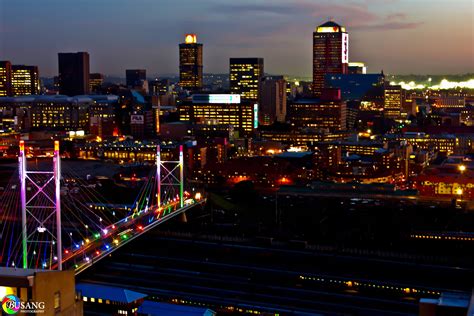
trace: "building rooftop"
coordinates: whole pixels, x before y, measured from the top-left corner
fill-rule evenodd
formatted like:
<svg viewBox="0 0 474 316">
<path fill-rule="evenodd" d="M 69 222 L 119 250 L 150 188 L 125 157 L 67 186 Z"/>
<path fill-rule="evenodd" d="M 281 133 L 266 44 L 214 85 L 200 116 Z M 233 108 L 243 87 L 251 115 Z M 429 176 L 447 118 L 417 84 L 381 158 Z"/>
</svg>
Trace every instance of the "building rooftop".
<svg viewBox="0 0 474 316">
<path fill-rule="evenodd" d="M 156 315 L 179 316 L 185 315 L 194 316 L 213 316 L 217 314 L 210 309 L 204 308 L 195 307 L 179 305 L 157 302 L 146 301 L 137 309 L 140 314 Z"/>
<path fill-rule="evenodd" d="M 131 303 L 137 300 L 145 298 L 148 294 L 145 294 L 125 289 L 117 287 L 108 286 L 99 284 L 82 283 L 78 283 L 76 286 L 76 290 L 81 292 L 83 297 L 100 298 L 104 300 L 109 300 L 115 302 L 126 304 Z"/>
<path fill-rule="evenodd" d="M 328 21 L 320 25 L 316 28 L 316 32 L 319 33 L 327 33 L 340 32 L 344 32 L 346 31 L 345 27 L 338 24 L 333 21 Z"/>
<path fill-rule="evenodd" d="M 70 97 L 65 95 L 61 95 L 32 95 L 12 97 L 0 97 L 0 103 L 3 102 L 26 103 L 31 102 L 66 102 L 87 103 L 91 103 L 95 101 L 108 102 L 114 102 L 118 100 L 118 96 L 114 95 L 79 95 Z"/>
</svg>

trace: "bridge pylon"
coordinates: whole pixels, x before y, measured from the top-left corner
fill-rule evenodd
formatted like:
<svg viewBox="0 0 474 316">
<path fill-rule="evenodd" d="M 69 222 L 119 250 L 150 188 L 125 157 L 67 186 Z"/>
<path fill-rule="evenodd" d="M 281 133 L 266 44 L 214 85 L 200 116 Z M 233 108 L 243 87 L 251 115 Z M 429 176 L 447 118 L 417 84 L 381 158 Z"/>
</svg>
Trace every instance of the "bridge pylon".
<svg viewBox="0 0 474 316">
<path fill-rule="evenodd" d="M 157 192 L 157 201 L 158 207 L 162 206 L 163 202 L 168 203 L 165 199 L 179 198 L 180 207 L 184 207 L 184 162 L 183 145 L 179 145 L 179 160 L 161 160 L 161 149 L 160 145 L 157 145 L 156 152 L 156 164 L 157 168 L 156 170 Z"/>
<path fill-rule="evenodd" d="M 62 251 L 61 228 L 61 199 L 60 195 L 61 163 L 59 148 L 59 141 L 54 141 L 53 170 L 40 171 L 27 169 L 27 158 L 25 152 L 25 142 L 20 140 L 19 163 L 20 191 L 22 222 L 22 260 L 24 269 L 28 269 L 28 248 L 35 255 L 40 256 L 40 249 L 49 246 L 51 250 L 49 264 L 44 262 L 42 267 L 51 266 L 53 260 L 57 261 L 58 270 L 62 270 Z M 56 254 L 53 255 L 54 244 L 56 247 Z"/>
</svg>

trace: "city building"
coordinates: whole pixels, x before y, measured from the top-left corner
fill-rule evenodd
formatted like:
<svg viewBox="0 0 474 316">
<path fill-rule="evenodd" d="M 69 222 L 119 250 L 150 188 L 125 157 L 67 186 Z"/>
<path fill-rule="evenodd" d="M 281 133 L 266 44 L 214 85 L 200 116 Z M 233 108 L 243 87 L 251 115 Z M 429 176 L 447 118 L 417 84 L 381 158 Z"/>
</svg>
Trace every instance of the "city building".
<svg viewBox="0 0 474 316">
<path fill-rule="evenodd" d="M 100 93 L 102 86 L 104 82 L 104 75 L 100 73 L 91 73 L 89 76 L 89 88 L 91 93 Z"/>
<path fill-rule="evenodd" d="M 63 271 L 52 271 L 32 269 L 23 269 L 0 267 L 0 297 L 4 298 L 7 295 L 14 295 L 23 302 L 35 302 L 34 307 L 31 303 L 31 310 L 27 312 L 23 310 L 18 313 L 22 314 L 67 315 L 83 316 L 83 304 L 80 295 L 76 294 L 75 285 L 75 276 L 73 270 Z"/>
<path fill-rule="evenodd" d="M 342 26 L 332 21 L 327 22 L 318 26 L 313 34 L 313 83 L 312 88 L 314 97 L 320 97 L 323 89 L 325 86 L 325 78 L 326 74 L 346 74 L 348 71 L 348 61 L 349 37 L 344 26 Z"/>
<path fill-rule="evenodd" d="M 261 82 L 264 75 L 264 62 L 263 58 L 230 58 L 230 90 L 231 94 L 239 94 L 244 100 L 259 101 L 259 97 Z"/>
<path fill-rule="evenodd" d="M 241 102 L 240 95 L 211 94 L 207 95 L 198 94 L 192 96 L 192 101 L 185 102 L 178 107 L 179 116 L 181 121 L 188 121 L 194 123 L 212 125 L 232 125 L 237 132 L 245 134 L 251 134 L 258 126 L 258 104 L 246 101 Z"/>
<path fill-rule="evenodd" d="M 399 85 L 388 85 L 388 83 L 385 87 L 384 98 L 384 117 L 392 119 L 396 119 L 400 118 L 401 113 L 402 109 L 402 87 Z"/>
<path fill-rule="evenodd" d="M 444 95 L 437 98 L 436 97 L 435 103 L 432 105 L 436 108 L 447 109 L 462 109 L 466 106 L 465 97 L 463 96 L 458 96 Z"/>
<path fill-rule="evenodd" d="M 148 82 L 146 78 L 146 70 L 144 69 L 127 69 L 126 72 L 126 84 L 129 89 L 133 89 L 141 91 L 147 94 L 149 90 Z"/>
<path fill-rule="evenodd" d="M 367 72 L 367 68 L 363 62 L 349 62 L 348 65 L 348 74 L 366 74 Z"/>
<path fill-rule="evenodd" d="M 383 139 L 386 141 L 392 141 L 403 142 L 411 145 L 417 150 L 423 150 L 437 152 L 442 152 L 448 155 L 454 154 L 460 141 L 456 136 L 449 134 L 427 134 L 423 132 L 406 132 L 400 135 L 398 134 L 385 134 Z"/>
<path fill-rule="evenodd" d="M 341 100 L 340 91 L 339 89 L 330 89 L 332 91 L 328 92 L 329 89 L 325 89 L 320 99 L 302 99 L 291 102 L 288 109 L 288 119 L 293 127 L 298 128 L 311 128 L 317 130 L 325 130 L 332 131 L 345 130 L 347 125 L 346 122 L 346 102 Z M 331 95 L 333 90 L 337 90 L 336 95 Z"/>
<path fill-rule="evenodd" d="M 89 86 L 89 54 L 86 52 L 79 52 L 75 53 L 59 53 L 58 56 L 59 80 L 59 93 L 70 96 L 90 94 L 89 93 L 90 84 Z"/>
<path fill-rule="evenodd" d="M 12 96 L 32 95 L 36 95 L 40 93 L 40 87 L 38 67 L 36 66 L 12 65 L 11 70 L 11 78 L 12 82 L 11 86 Z"/>
<path fill-rule="evenodd" d="M 170 92 L 170 88 L 171 84 L 169 79 L 164 79 L 158 80 L 160 79 L 156 79 L 149 82 L 149 86 L 150 92 L 153 95 L 164 95 Z"/>
<path fill-rule="evenodd" d="M 382 74 L 327 74 L 325 77 L 325 85 L 329 88 L 337 88 L 341 89 L 341 93 L 342 99 L 348 101 L 352 100 L 363 101 L 372 101 L 376 102 L 382 100 L 384 96 L 384 86 L 385 76 Z"/>
<path fill-rule="evenodd" d="M 76 130 L 89 131 L 90 126 L 99 125 L 99 120 L 114 121 L 114 109 L 118 102 L 118 97 L 113 95 L 85 95 L 70 97 L 62 95 L 32 95 L 30 96 L 6 97 L 0 97 L 0 111 L 3 117 L 12 119 L 15 125 L 14 130 L 18 131 L 27 132 L 33 130 L 78 131 Z"/>
<path fill-rule="evenodd" d="M 0 61 L 0 97 L 5 96 L 35 95 L 40 93 L 40 85 L 38 67 L 36 66 L 17 65 L 13 65 L 8 61 Z"/>
<path fill-rule="evenodd" d="M 83 302 L 85 311 L 89 312 L 112 315 L 137 315 L 137 311 L 147 295 L 126 289 L 99 284 L 81 283 L 76 284 L 76 289 L 81 295 Z"/>
<path fill-rule="evenodd" d="M 203 44 L 197 42 L 197 38 L 196 34 L 186 34 L 184 43 L 179 44 L 179 84 L 184 89 L 194 91 L 199 91 L 203 85 Z"/>
<path fill-rule="evenodd" d="M 10 61 L 0 61 L 0 97 L 3 96 L 11 96 L 11 65 Z"/>
<path fill-rule="evenodd" d="M 419 191 L 421 196 L 436 197 L 451 199 L 474 200 L 474 177 L 473 166 L 458 165 L 443 165 L 439 167 L 433 167 L 425 169 L 421 174 L 416 177 L 415 182 L 416 187 Z"/>
<path fill-rule="evenodd" d="M 282 77 L 266 77 L 261 83 L 261 92 L 259 113 L 259 120 L 262 125 L 269 125 L 275 122 L 285 122 L 286 114 L 287 97 L 286 94 L 286 80 Z"/>
</svg>

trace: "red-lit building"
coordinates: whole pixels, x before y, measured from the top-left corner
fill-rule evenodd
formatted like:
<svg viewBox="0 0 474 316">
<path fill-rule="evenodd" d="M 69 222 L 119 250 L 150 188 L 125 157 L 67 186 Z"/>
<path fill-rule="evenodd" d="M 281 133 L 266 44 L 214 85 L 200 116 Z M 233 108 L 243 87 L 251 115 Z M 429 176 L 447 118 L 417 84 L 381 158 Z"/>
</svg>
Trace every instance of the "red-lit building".
<svg viewBox="0 0 474 316">
<path fill-rule="evenodd" d="M 320 97 L 324 86 L 326 74 L 346 74 L 348 71 L 348 53 L 349 37 L 344 26 L 341 26 L 331 21 L 330 21 L 318 26 L 313 34 L 313 95 L 316 97 Z"/>
<path fill-rule="evenodd" d="M 463 171 L 462 171 L 460 166 L 455 166 L 451 165 L 449 166 L 444 166 L 436 168 L 430 168 L 426 170 L 416 178 L 415 184 L 421 196 L 455 199 L 468 200 L 474 200 L 474 170 L 467 168 Z"/>
</svg>

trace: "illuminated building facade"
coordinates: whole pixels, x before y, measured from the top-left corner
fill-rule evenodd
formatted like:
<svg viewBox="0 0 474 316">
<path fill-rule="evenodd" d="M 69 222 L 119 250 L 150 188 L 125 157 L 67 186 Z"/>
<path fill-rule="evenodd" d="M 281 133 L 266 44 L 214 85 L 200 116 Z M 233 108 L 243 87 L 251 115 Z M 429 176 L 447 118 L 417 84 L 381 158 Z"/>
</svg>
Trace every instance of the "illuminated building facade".
<svg viewBox="0 0 474 316">
<path fill-rule="evenodd" d="M 288 118 L 292 126 L 296 128 L 310 128 L 318 130 L 327 130 L 332 131 L 345 130 L 347 126 L 346 121 L 346 102 L 341 100 L 340 95 L 340 90 L 336 89 L 329 89 L 331 90 L 336 90 L 337 96 L 330 95 L 328 89 L 325 89 L 321 100 L 317 99 L 302 99 L 290 103 L 288 111 Z M 326 95 L 326 90 L 329 93 Z"/>
<path fill-rule="evenodd" d="M 419 191 L 421 196 L 436 197 L 443 197 L 449 199 L 474 200 L 474 172 L 471 170 L 465 170 L 464 172 L 460 172 L 458 168 L 447 168 L 439 167 L 437 168 L 430 168 L 423 171 L 416 179 L 415 183 L 416 187 Z"/>
<path fill-rule="evenodd" d="M 15 130 L 27 132 L 31 130 L 52 130 L 73 131 L 80 130 L 87 131 L 96 124 L 100 124 L 100 120 L 113 122 L 115 118 L 114 109 L 118 102 L 118 97 L 113 95 L 95 95 L 68 97 L 61 95 L 34 95 L 30 96 L 6 97 L 0 97 L 0 111 L 5 117 L 14 118 L 16 115 Z"/>
<path fill-rule="evenodd" d="M 179 83 L 182 88 L 189 90 L 196 91 L 202 89 L 203 81 L 203 44 L 197 42 L 197 38 L 195 34 L 186 34 L 184 43 L 179 44 L 179 65 L 180 79 Z"/>
<path fill-rule="evenodd" d="M 384 95 L 384 117 L 392 119 L 396 119 L 400 118 L 402 107 L 402 87 L 399 85 L 386 85 Z"/>
<path fill-rule="evenodd" d="M 349 38 L 345 28 L 331 21 L 329 21 L 319 26 L 318 26 L 313 34 L 313 95 L 316 97 L 320 97 L 323 89 L 325 86 L 325 74 L 346 74 L 348 71 L 348 60 Z"/>
<path fill-rule="evenodd" d="M 436 100 L 433 106 L 436 108 L 451 109 L 462 109 L 466 106 L 465 97 L 463 96 L 452 96 L 448 95 L 446 96 L 442 96 L 438 98 L 436 98 Z"/>
<path fill-rule="evenodd" d="M 58 56 L 59 80 L 59 93 L 70 96 L 79 95 L 84 95 L 89 94 L 90 85 L 89 80 L 90 73 L 89 68 L 89 54 L 86 52 L 78 52 L 76 53 L 59 53 Z"/>
<path fill-rule="evenodd" d="M 39 75 L 37 66 L 12 65 L 12 76 L 11 74 L 12 82 L 11 87 L 13 96 L 30 95 L 35 95 L 39 94 L 40 90 Z"/>
<path fill-rule="evenodd" d="M 188 121 L 194 123 L 204 123 L 210 125 L 232 125 L 234 129 L 244 134 L 251 134 L 258 126 L 258 111 L 257 104 L 250 102 L 240 102 L 239 96 L 229 95 L 194 95 L 191 103 L 184 103 L 179 106 L 178 110 L 180 121 Z"/>
<path fill-rule="evenodd" d="M 11 96 L 11 63 L 8 61 L 0 61 L 0 97 L 3 96 Z"/>
<path fill-rule="evenodd" d="M 384 141 L 389 141 L 394 140 L 398 142 L 404 142 L 413 146 L 418 150 L 422 150 L 447 153 L 449 155 L 454 154 L 459 144 L 459 138 L 453 135 L 430 135 L 423 133 L 411 132 L 407 132 L 402 135 L 390 134 L 384 134 Z"/>
<path fill-rule="evenodd" d="M 32 129 L 37 130 L 73 130 L 88 130 L 89 126 L 89 104 L 76 98 L 57 98 L 50 99 L 46 98 L 38 98 L 34 103 L 31 110 L 31 115 Z"/>
<path fill-rule="evenodd" d="M 275 122 L 285 122 L 286 114 L 287 99 L 286 94 L 286 80 L 282 77 L 267 77 L 261 84 L 260 113 L 259 117 L 261 125 L 269 125 Z"/>
<path fill-rule="evenodd" d="M 260 138 L 268 141 L 279 142 L 277 143 L 287 144 L 291 146 L 310 146 L 314 145 L 319 142 L 324 141 L 341 140 L 345 139 L 349 136 L 349 132 L 341 132 L 323 133 L 325 132 L 314 133 L 299 131 L 267 131 L 263 130 L 259 132 Z"/>
<path fill-rule="evenodd" d="M 259 101 L 259 96 L 261 83 L 264 72 L 264 62 L 263 58 L 230 58 L 230 90 L 231 94 L 239 94 L 244 100 Z"/>
<path fill-rule="evenodd" d="M 0 61 L 0 97 L 5 96 L 12 96 L 35 95 L 40 94 L 40 86 L 38 68 L 37 66 L 13 65 L 8 61 Z"/>
<path fill-rule="evenodd" d="M 104 82 L 104 75 L 100 73 L 91 73 L 89 77 L 89 88 L 91 92 L 92 93 L 96 93 L 100 92 L 101 89 Z"/>
</svg>

